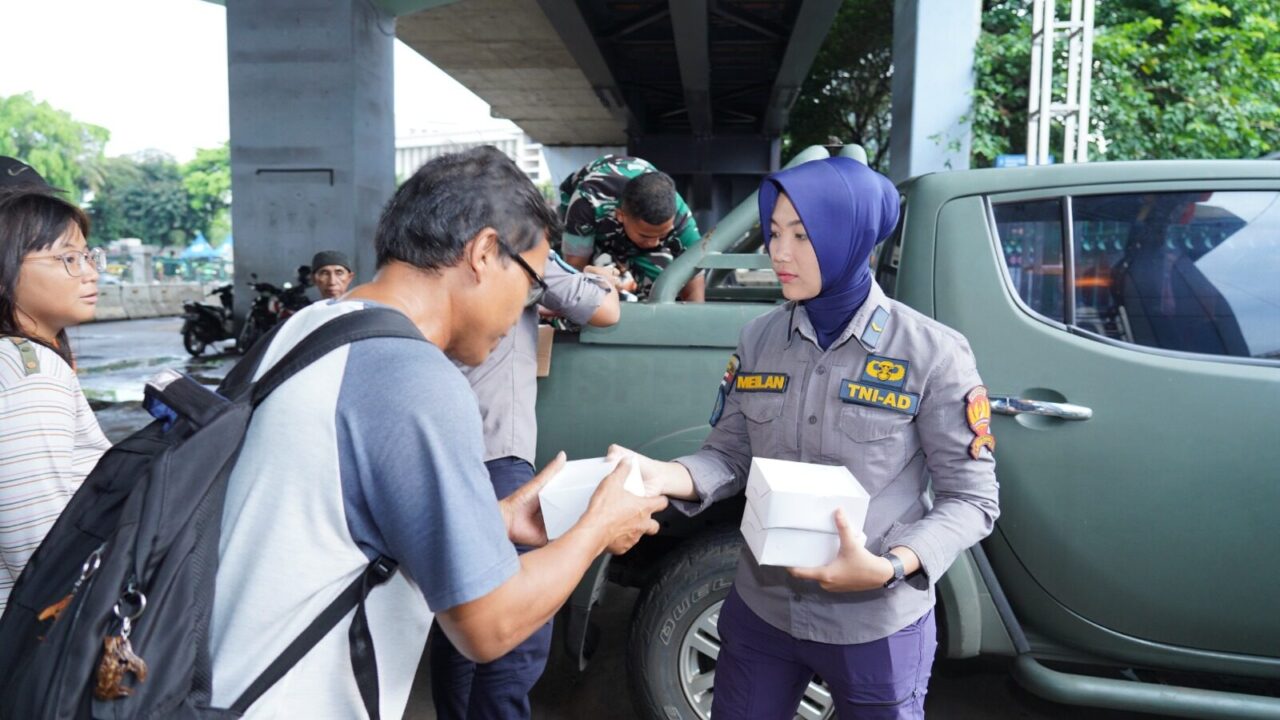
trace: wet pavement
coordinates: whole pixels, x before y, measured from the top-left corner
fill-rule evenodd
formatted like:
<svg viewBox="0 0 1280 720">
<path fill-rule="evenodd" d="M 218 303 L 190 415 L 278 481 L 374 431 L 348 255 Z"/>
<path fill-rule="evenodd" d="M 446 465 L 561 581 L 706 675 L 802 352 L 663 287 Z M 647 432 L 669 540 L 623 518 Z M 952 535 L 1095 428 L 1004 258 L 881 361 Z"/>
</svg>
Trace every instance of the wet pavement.
<svg viewBox="0 0 1280 720">
<path fill-rule="evenodd" d="M 212 349 L 198 359 L 187 355 L 180 338 L 181 317 L 98 323 L 71 329 L 69 333 L 79 369 L 81 383 L 107 436 L 115 442 L 151 421 L 140 405 L 145 380 L 166 368 L 184 372 L 209 385 L 216 385 L 240 357 L 233 353 L 215 354 Z M 566 720 L 582 718 L 608 718 L 612 720 L 643 720 L 633 708 L 628 694 L 625 667 L 627 628 L 638 591 L 610 585 L 604 604 L 593 615 L 601 630 L 600 645 L 595 658 L 584 672 L 578 672 L 562 649 L 562 641 L 557 632 L 546 673 L 531 694 L 534 720 Z M 984 659 L 936 662 L 926 708 L 932 720 L 1152 720 L 1155 716 L 1055 705 L 1031 695 L 1016 685 L 1009 673 L 1008 659 Z M 435 720 L 426 666 L 420 669 L 405 717 L 409 720 Z"/>
<path fill-rule="evenodd" d="M 76 358 L 80 383 L 108 439 L 116 442 L 147 423 L 151 417 L 140 407 L 145 381 L 162 370 L 171 369 L 188 374 L 204 384 L 216 386 L 239 358 L 237 354 L 216 352 L 217 348 L 209 348 L 201 358 L 192 358 L 183 347 L 181 336 L 182 318 L 157 318 L 141 320 L 94 323 L 69 329 L 68 334 Z M 223 345 L 232 346 L 234 341 L 228 341 Z"/>
</svg>

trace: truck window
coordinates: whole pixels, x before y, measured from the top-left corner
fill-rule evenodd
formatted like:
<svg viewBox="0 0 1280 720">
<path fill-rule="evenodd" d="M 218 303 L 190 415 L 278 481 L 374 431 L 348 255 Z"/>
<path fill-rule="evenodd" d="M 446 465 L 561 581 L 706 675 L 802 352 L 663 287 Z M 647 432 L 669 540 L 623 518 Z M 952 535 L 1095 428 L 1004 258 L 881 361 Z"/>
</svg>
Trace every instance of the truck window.
<svg viewBox="0 0 1280 720">
<path fill-rule="evenodd" d="M 870 262 L 876 281 L 888 297 L 895 298 L 897 276 L 900 265 L 906 215 L 905 197 L 900 195 L 900 209 L 898 221 L 890 237 L 873 248 Z"/>
<path fill-rule="evenodd" d="M 1075 323 L 1083 329 L 1116 340 L 1156 348 L 1212 355 L 1280 359 L 1280 210 L 1280 191 L 1209 191 L 1086 196 L 1072 197 L 1075 277 Z"/>
<path fill-rule="evenodd" d="M 1060 322 L 1064 320 L 1063 288 L 1064 280 L 1062 203 L 1061 199 L 1052 199 L 998 204 L 993 207 L 998 236 L 1013 289 L 1031 310 L 1043 316 Z"/>
</svg>

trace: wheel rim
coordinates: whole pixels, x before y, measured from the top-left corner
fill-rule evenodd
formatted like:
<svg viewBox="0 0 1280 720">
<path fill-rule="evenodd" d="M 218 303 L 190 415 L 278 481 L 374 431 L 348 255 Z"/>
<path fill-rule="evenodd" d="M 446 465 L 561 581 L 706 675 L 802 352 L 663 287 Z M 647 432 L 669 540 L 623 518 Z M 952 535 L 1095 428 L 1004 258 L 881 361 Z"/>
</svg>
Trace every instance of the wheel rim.
<svg viewBox="0 0 1280 720">
<path fill-rule="evenodd" d="M 718 601 L 703 611 L 688 628 L 681 645 L 677 667 L 682 691 L 687 701 L 701 720 L 710 720 L 716 662 L 721 646 L 720 636 L 717 627 L 723 601 Z M 795 716 L 804 720 L 820 720 L 833 716 L 833 704 L 829 690 L 821 680 L 815 678 L 809 682 Z"/>
<path fill-rule="evenodd" d="M 184 336 L 184 341 L 185 349 L 193 356 L 198 356 L 202 354 L 206 348 L 206 343 L 199 339 L 194 330 L 189 330 Z"/>
</svg>

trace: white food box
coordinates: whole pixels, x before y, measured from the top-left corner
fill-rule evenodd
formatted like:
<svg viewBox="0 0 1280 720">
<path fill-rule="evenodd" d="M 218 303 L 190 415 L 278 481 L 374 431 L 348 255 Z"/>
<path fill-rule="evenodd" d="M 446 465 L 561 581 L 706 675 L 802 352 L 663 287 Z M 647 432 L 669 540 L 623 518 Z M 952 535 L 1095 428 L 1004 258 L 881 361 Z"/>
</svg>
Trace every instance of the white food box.
<svg viewBox="0 0 1280 720">
<path fill-rule="evenodd" d="M 810 567 L 824 565 L 835 559 L 839 549 L 839 537 L 835 526 L 834 513 L 837 508 L 843 508 L 852 530 L 862 532 L 870 497 L 846 467 L 761 458 L 753 458 L 746 490 L 747 507 L 744 512 L 741 530 L 758 563 L 789 567 Z"/>
<path fill-rule="evenodd" d="M 757 562 L 761 565 L 792 567 L 812 567 L 824 565 L 834 560 L 839 552 L 839 534 L 819 531 L 775 527 L 764 528 L 754 508 L 749 505 L 744 510 L 741 531 Z"/>
<path fill-rule="evenodd" d="M 563 468 L 538 493 L 548 539 L 558 538 L 574 526 L 586 512 L 590 499 L 599 485 L 615 468 L 618 462 L 601 457 L 567 462 Z M 645 494 L 638 463 L 633 459 L 629 475 L 624 483 L 624 489 L 639 497 Z"/>
</svg>

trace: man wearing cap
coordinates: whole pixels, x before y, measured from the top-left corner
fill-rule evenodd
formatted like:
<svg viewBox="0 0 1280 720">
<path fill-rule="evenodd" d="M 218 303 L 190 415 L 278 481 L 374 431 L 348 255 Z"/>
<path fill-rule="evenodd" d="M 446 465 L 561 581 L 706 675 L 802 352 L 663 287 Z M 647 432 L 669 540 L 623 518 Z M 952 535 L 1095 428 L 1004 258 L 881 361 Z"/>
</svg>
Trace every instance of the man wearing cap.
<svg viewBox="0 0 1280 720">
<path fill-rule="evenodd" d="M 350 262 L 345 254 L 337 251 L 328 250 L 315 253 L 311 265 L 311 282 L 317 289 L 321 300 L 327 300 L 339 297 L 346 292 L 354 277 Z"/>
</svg>

